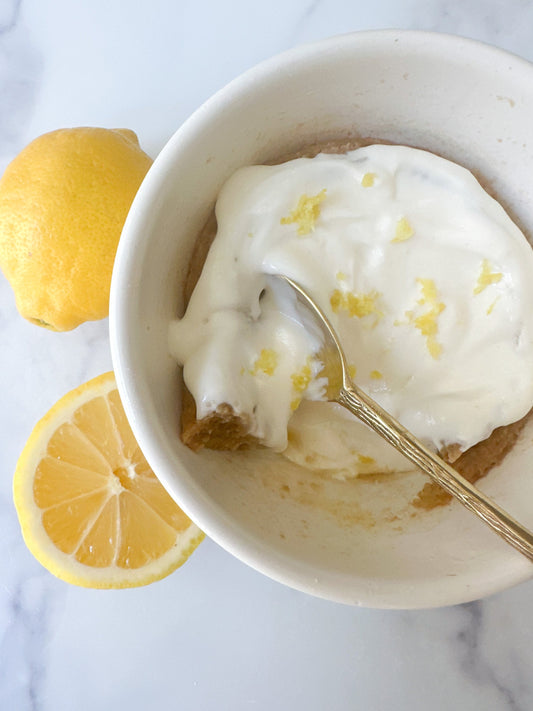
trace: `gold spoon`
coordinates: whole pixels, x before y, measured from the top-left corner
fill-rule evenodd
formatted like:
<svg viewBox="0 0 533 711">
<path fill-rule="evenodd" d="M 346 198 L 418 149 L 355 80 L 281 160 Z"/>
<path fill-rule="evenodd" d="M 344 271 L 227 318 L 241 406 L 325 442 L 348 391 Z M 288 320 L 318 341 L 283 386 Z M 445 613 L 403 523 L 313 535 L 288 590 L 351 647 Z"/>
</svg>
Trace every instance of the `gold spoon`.
<svg viewBox="0 0 533 711">
<path fill-rule="evenodd" d="M 430 450 L 377 403 L 356 386 L 348 376 L 346 359 L 341 344 L 329 321 L 320 308 L 300 285 L 284 275 L 275 275 L 293 288 L 299 301 L 313 317 L 313 323 L 319 326 L 323 339 L 323 347 L 320 354 L 323 360 L 325 373 L 328 381 L 327 398 L 343 406 L 387 441 L 397 450 L 428 475 L 467 508 L 479 517 L 508 543 L 533 562 L 533 534 L 515 520 L 506 512 L 456 471 L 441 458 Z"/>
</svg>

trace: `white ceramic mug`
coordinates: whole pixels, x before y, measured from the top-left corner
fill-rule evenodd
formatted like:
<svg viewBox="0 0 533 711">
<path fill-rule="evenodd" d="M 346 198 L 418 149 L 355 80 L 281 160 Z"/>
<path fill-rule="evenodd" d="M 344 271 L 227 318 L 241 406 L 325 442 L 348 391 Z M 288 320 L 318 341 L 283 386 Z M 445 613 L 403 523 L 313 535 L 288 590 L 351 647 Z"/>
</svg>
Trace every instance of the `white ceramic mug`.
<svg viewBox="0 0 533 711">
<path fill-rule="evenodd" d="M 472 41 L 445 35 L 390 30 L 345 35 L 291 50 L 250 70 L 213 96 L 178 130 L 155 161 L 134 201 L 119 245 L 112 285 L 110 326 L 113 358 L 119 389 L 135 435 L 152 468 L 175 500 L 208 535 L 243 561 L 285 584 L 330 599 L 364 606 L 414 608 L 458 603 L 481 597 L 531 577 L 533 566 L 500 540 L 457 503 L 411 517 L 406 502 L 414 482 L 390 481 L 361 483 L 316 481 L 263 451 L 254 455 L 188 451 L 179 438 L 180 398 L 178 368 L 168 352 L 168 325 L 183 309 L 182 288 L 194 240 L 212 208 L 221 184 L 240 166 L 267 161 L 309 143 L 343 137 L 372 137 L 432 150 L 475 171 L 509 210 L 527 234 L 533 235 L 533 133 L 533 65 L 497 49 Z M 530 427 L 507 458 L 479 484 L 522 523 L 533 527 L 532 433 Z"/>
</svg>

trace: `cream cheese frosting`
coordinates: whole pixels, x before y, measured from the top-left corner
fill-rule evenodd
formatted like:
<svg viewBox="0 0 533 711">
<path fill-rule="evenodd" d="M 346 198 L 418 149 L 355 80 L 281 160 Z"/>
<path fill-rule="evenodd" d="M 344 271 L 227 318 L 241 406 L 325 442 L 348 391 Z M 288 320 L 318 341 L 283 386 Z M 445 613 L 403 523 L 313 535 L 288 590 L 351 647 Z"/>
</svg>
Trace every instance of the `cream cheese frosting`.
<svg viewBox="0 0 533 711">
<path fill-rule="evenodd" d="M 457 443 L 464 451 L 491 434 L 494 428 L 521 419 L 533 404 L 533 249 L 502 207 L 488 195 L 469 171 L 429 152 L 402 146 L 374 145 L 339 155 L 321 154 L 272 166 L 253 166 L 240 169 L 223 186 L 216 204 L 217 233 L 184 317 L 171 325 L 170 351 L 184 368 L 184 380 L 196 402 L 199 420 L 225 402 L 252 422 L 252 433 L 267 445 L 308 467 L 332 471 L 340 476 L 375 471 L 408 469 L 410 465 L 339 406 L 325 402 L 319 337 L 301 315 L 291 294 L 275 285 L 267 275 L 283 273 L 301 284 L 321 305 L 341 338 L 354 381 L 421 439 L 436 450 Z"/>
</svg>

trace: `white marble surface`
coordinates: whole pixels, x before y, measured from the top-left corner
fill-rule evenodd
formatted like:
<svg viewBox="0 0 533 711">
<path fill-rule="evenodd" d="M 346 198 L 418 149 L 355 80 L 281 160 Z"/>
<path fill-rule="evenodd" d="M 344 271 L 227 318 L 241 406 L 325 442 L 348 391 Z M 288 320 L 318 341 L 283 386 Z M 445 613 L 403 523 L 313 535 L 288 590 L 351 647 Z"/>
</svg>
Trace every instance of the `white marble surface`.
<svg viewBox="0 0 533 711">
<path fill-rule="evenodd" d="M 0 274 L 0 439 L 3 469 L 0 484 L 0 710 L 5 711 L 91 711 L 95 709 L 236 711 L 242 709 L 411 711 L 461 709 L 525 711 L 533 708 L 533 582 L 468 606 L 418 612 L 375 611 L 349 608 L 308 597 L 263 578 L 207 540 L 184 568 L 160 583 L 142 589 L 113 592 L 88 591 L 69 586 L 52 577 L 34 561 L 22 542 L 12 502 L 11 481 L 16 461 L 34 423 L 64 392 L 111 366 L 106 322 L 86 324 L 69 334 L 52 334 L 26 323 L 16 312 L 10 287 Z M 182 121 L 214 91 L 259 60 L 299 43 L 351 30 L 392 27 L 435 30 L 462 34 L 493 43 L 533 60 L 533 2 L 526 0 L 378 0 L 368 3 L 345 0 L 227 0 L 0 0 L 0 170 L 32 138 L 50 129 L 72 125 L 128 126 L 136 130 L 146 150 L 154 156 Z"/>
</svg>

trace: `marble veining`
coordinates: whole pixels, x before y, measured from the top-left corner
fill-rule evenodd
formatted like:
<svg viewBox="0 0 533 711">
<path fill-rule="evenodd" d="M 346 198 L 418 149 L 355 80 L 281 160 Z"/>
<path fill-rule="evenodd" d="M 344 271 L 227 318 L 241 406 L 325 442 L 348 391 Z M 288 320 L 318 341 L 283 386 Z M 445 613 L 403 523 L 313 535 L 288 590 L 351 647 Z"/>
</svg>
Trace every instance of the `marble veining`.
<svg viewBox="0 0 533 711">
<path fill-rule="evenodd" d="M 457 34 L 492 43 L 531 60 L 533 56 L 533 48 L 531 42 L 531 28 L 533 21 L 533 4 L 528 0 L 507 0 L 503 3 L 499 0 L 473 0 L 466 6 L 453 0 L 437 0 L 433 2 L 424 2 L 424 0 L 417 0 L 414 9 L 415 18 L 413 29 L 423 29 Z"/>
<path fill-rule="evenodd" d="M 43 683 L 46 673 L 46 646 L 54 619 L 54 610 L 60 602 L 63 591 L 55 589 L 44 572 L 36 576 L 31 576 L 17 584 L 11 591 L 8 610 L 11 618 L 11 623 L 5 631 L 1 650 L 4 661 L 0 679 L 3 693 L 7 691 L 9 700 L 14 705 L 9 708 L 26 708 L 37 711 L 43 708 Z"/>
<path fill-rule="evenodd" d="M 71 587 L 53 578 L 33 559 L 23 543 L 12 502 L 11 481 L 17 458 L 36 421 L 68 390 L 111 367 L 106 321 L 85 324 L 69 334 L 52 334 L 27 323 L 17 314 L 10 286 L 0 274 L 0 562 L 0 711 L 176 710 L 228 711 L 277 709 L 288 710 L 451 711 L 530 711 L 533 707 L 533 581 L 482 601 L 446 609 L 402 612 L 355 609 L 319 600 L 283 587 L 241 564 L 208 540 L 179 572 L 158 583 L 138 590 L 106 592 Z M 498 45 L 532 60 L 533 1 L 529 0 L 414 0 L 355 3 L 350 0 L 273 0 L 269 3 L 153 0 L 149 3 L 125 3 L 121 0 L 0 0 L 0 171 L 33 136 L 67 125 L 127 126 L 136 130 L 145 148 L 155 156 L 171 134 L 202 101 L 236 75 L 265 58 L 294 45 L 341 32 L 396 27 L 458 33 Z"/>
<path fill-rule="evenodd" d="M 0 36 L 13 29 L 16 25 L 19 17 L 22 0 L 12 0 L 12 2 L 4 4 L 1 9 L 3 14 L 0 17 Z"/>
<path fill-rule="evenodd" d="M 41 76 L 42 66 L 41 57 L 29 37 L 27 27 L 20 20 L 22 0 L 4 0 L 0 7 L 0 95 L 2 99 L 2 106 L 0 110 L 0 167 L 2 171 L 6 164 L 23 146 L 22 137 L 32 111 Z"/>
<path fill-rule="evenodd" d="M 465 673 L 478 683 L 486 685 L 494 690 L 494 695 L 501 698 L 502 707 L 514 711 L 518 711 L 521 707 L 517 702 L 513 688 L 509 686 L 507 679 L 502 678 L 498 670 L 489 663 L 485 657 L 483 645 L 484 619 L 485 609 L 483 601 L 477 601 L 461 606 L 466 616 L 466 623 L 457 636 L 458 646 L 462 651 L 460 658 Z"/>
</svg>

